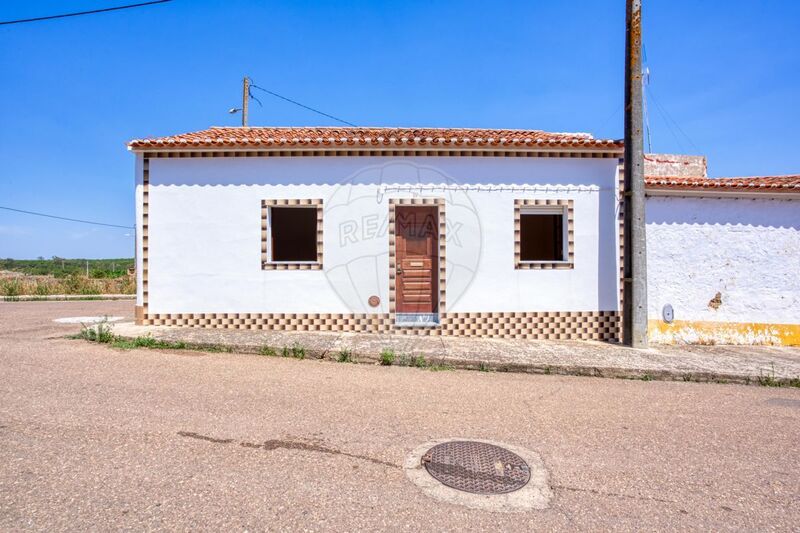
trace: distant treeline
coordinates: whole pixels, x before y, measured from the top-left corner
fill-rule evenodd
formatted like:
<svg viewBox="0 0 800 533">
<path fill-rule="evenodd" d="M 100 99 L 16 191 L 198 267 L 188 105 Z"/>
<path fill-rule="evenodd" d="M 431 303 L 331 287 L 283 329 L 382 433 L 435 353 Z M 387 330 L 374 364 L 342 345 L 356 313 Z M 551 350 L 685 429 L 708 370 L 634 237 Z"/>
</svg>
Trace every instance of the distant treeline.
<svg viewBox="0 0 800 533">
<path fill-rule="evenodd" d="M 6 259 L 0 259 L 0 270 L 17 272 L 29 275 L 51 275 L 58 278 L 74 275 L 86 275 L 88 263 L 89 278 L 115 278 L 127 275 L 128 269 L 134 267 L 134 258 L 100 259 L 67 259 L 54 257 L 50 259 L 39 258 L 34 260 Z"/>
</svg>

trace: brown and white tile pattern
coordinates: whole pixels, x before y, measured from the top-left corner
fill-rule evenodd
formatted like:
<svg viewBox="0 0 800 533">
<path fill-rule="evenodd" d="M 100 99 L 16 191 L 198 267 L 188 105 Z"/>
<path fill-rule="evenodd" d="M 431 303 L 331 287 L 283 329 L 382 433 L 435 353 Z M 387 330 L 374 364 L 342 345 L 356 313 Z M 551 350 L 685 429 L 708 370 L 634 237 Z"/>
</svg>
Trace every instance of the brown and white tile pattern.
<svg viewBox="0 0 800 533">
<path fill-rule="evenodd" d="M 564 269 L 574 269 L 574 209 L 573 200 L 547 199 L 515 199 L 514 204 L 514 238 L 515 242 L 514 251 L 514 263 L 515 269 L 541 270 Z M 565 208 L 567 215 L 568 245 L 568 256 L 566 262 L 541 262 L 531 263 L 521 261 L 520 253 L 521 247 L 520 239 L 521 233 L 521 212 L 526 207 L 554 207 L 552 206 Z"/>
<path fill-rule="evenodd" d="M 538 340 L 579 340 L 618 341 L 618 329 L 619 315 L 616 311 L 583 311 L 577 312 L 559 311 L 555 312 L 513 312 L 445 313 L 441 315 L 441 326 L 437 328 L 419 328 L 395 327 L 392 315 L 388 313 L 374 314 L 352 314 L 214 313 L 190 314 L 150 314 L 144 317 L 143 325 L 151 325 L 262 330 L 384 333 L 473 337 L 510 338 Z"/>
<path fill-rule="evenodd" d="M 321 270 L 323 266 L 323 199 L 266 199 L 261 201 L 261 264 L 263 270 Z M 269 211 L 270 207 L 316 208 L 317 220 L 317 260 L 313 263 L 289 263 L 285 262 L 275 263 L 269 261 Z"/>
</svg>

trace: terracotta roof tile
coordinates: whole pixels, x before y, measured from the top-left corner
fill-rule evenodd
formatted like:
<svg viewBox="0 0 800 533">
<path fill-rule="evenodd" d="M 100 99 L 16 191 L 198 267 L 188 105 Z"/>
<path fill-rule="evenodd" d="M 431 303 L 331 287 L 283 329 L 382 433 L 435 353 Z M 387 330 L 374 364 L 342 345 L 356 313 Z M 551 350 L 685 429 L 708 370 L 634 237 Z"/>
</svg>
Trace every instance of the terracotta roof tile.
<svg viewBox="0 0 800 533">
<path fill-rule="evenodd" d="M 645 185 L 648 190 L 707 190 L 730 191 L 771 192 L 777 192 L 796 193 L 800 192 L 800 175 L 780 176 L 734 177 L 722 178 L 694 177 L 665 177 L 645 176 Z"/>
<path fill-rule="evenodd" d="M 423 128 L 419 129 L 391 128 L 280 127 L 213 127 L 206 130 L 156 138 L 133 139 L 128 145 L 131 149 L 204 148 L 307 147 L 371 147 L 394 146 L 479 148 L 484 147 L 506 147 L 599 148 L 622 149 L 623 141 L 596 139 L 587 133 L 553 133 L 536 130 L 513 130 L 446 128 Z"/>
</svg>

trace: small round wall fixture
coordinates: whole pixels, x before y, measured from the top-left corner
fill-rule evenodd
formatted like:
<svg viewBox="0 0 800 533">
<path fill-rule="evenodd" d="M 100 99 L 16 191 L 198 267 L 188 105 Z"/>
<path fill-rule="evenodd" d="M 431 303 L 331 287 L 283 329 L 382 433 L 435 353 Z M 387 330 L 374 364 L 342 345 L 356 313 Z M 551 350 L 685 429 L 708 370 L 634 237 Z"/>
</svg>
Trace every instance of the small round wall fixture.
<svg viewBox="0 0 800 533">
<path fill-rule="evenodd" d="M 672 323 L 674 319 L 674 312 L 673 307 L 669 304 L 663 305 L 662 315 L 664 322 L 668 323 Z"/>
<path fill-rule="evenodd" d="M 369 305 L 374 308 L 379 306 L 381 301 L 379 297 L 377 295 L 373 295 L 369 297 L 368 302 Z"/>
<path fill-rule="evenodd" d="M 552 495 L 545 466 L 537 453 L 512 445 L 483 440 L 443 439 L 422 444 L 409 454 L 403 466 L 409 479 L 430 496 L 441 501 L 497 512 L 517 512 L 548 508 Z"/>
</svg>

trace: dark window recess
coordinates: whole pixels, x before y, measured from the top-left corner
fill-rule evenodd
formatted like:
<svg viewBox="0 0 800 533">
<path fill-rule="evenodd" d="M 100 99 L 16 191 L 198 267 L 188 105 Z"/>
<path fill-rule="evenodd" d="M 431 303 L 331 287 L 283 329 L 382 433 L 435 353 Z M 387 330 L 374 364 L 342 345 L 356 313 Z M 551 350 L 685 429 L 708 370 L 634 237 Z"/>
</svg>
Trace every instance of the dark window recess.
<svg viewBox="0 0 800 533">
<path fill-rule="evenodd" d="M 277 262 L 300 262 L 317 261 L 317 208 L 285 207 L 272 207 L 270 214 L 272 254 L 271 260 Z"/>
<path fill-rule="evenodd" d="M 520 227 L 520 261 L 564 261 L 563 233 L 563 214 L 521 214 Z"/>
</svg>

